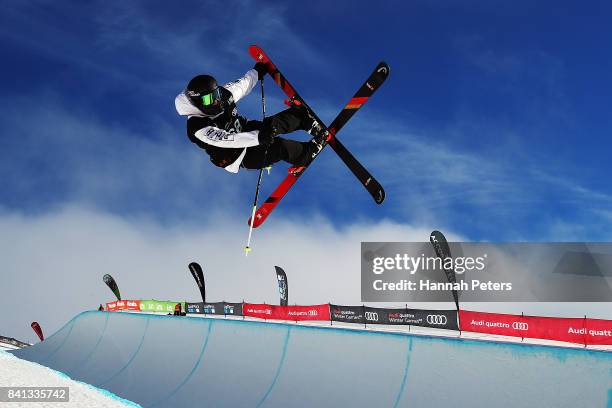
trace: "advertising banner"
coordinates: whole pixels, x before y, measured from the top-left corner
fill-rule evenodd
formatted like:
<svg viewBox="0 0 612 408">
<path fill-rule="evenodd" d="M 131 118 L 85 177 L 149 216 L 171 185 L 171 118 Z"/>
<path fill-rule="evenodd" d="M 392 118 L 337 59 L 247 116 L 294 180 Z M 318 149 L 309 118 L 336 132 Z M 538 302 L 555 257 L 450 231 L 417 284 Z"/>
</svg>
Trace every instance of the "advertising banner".
<svg viewBox="0 0 612 408">
<path fill-rule="evenodd" d="M 30 346 L 30 344 L 16 340 L 16 339 L 3 336 L 0 336 L 0 344 L 4 343 L 5 344 L 11 345 L 17 347 L 22 348 Z"/>
<path fill-rule="evenodd" d="M 105 274 L 103 277 L 103 281 L 109 288 L 113 293 L 117 299 L 117 300 L 121 300 L 121 297 L 119 289 L 117 284 L 114 278 L 109 274 Z"/>
<path fill-rule="evenodd" d="M 456 310 L 427 310 L 400 308 L 375 308 L 366 306 L 364 315 L 366 324 L 403 325 L 410 325 L 451 330 L 458 330 L 457 315 Z"/>
<path fill-rule="evenodd" d="M 329 305 L 327 304 L 306 306 L 281 306 L 262 304 L 257 304 L 243 303 L 243 311 L 244 315 L 268 320 L 279 320 L 302 321 L 312 320 L 317 321 L 330 321 Z"/>
<path fill-rule="evenodd" d="M 275 270 L 276 272 L 279 292 L 280 300 L 280 306 L 288 306 L 288 283 L 287 276 L 284 270 L 280 266 L 275 266 Z"/>
<path fill-rule="evenodd" d="M 217 302 L 213 303 L 193 302 L 186 302 L 186 312 L 190 314 L 206 314 L 223 315 L 227 315 L 242 316 L 242 303 Z"/>
<path fill-rule="evenodd" d="M 585 318 L 561 318 L 549 317 L 523 316 L 523 321 L 526 328 L 524 337 L 562 341 L 581 344 L 585 344 L 586 339 L 585 326 Z"/>
<path fill-rule="evenodd" d="M 524 324 L 521 315 L 501 314 L 477 312 L 461 310 L 459 313 L 461 330 L 464 331 L 518 337 L 527 337 L 528 325 Z"/>
<path fill-rule="evenodd" d="M 202 302 L 187 302 L 185 303 L 186 307 L 186 313 L 191 314 L 203 314 L 203 307 L 204 303 Z"/>
<path fill-rule="evenodd" d="M 563 318 L 528 316 L 462 311 L 460 313 L 461 330 L 465 331 L 517 337 L 552 340 L 581 344 L 587 344 L 590 339 L 588 329 L 588 319 L 580 318 Z M 593 323 L 593 341 L 606 341 L 605 323 Z M 606 343 L 590 343 L 594 344 L 608 344 Z"/>
<path fill-rule="evenodd" d="M 201 294 L 202 302 L 206 302 L 205 283 L 203 271 L 200 265 L 196 262 L 191 262 L 188 267 L 198 287 Z"/>
<path fill-rule="evenodd" d="M 439 231 L 435 230 L 430 233 L 430 242 L 432 245 L 436 254 L 442 261 L 441 267 L 444 271 L 447 277 L 448 282 L 456 285 L 456 275 L 451 265 L 447 267 L 444 265 L 448 259 L 452 259 L 450 247 L 443 233 Z M 451 289 L 454 301 L 455 301 L 456 309 L 459 310 L 459 292 L 455 289 Z"/>
<path fill-rule="evenodd" d="M 140 300 L 140 310 L 144 312 L 169 313 L 174 313 L 175 307 L 179 302 L 181 305 L 181 309 L 185 311 L 185 302 L 175 301 L 161 301 L 152 299 L 154 300 Z"/>
<path fill-rule="evenodd" d="M 243 303 L 238 303 L 224 302 L 224 309 L 225 315 L 243 316 Z"/>
<path fill-rule="evenodd" d="M 207 303 L 200 302 L 196 303 L 187 303 L 186 305 L 187 309 L 187 313 L 202 314 L 225 315 L 224 310 L 224 302 Z"/>
<path fill-rule="evenodd" d="M 39 338 L 41 342 L 44 341 L 44 335 L 41 327 L 39 323 L 35 321 L 31 323 L 31 327 L 35 333 L 36 333 Z"/>
<path fill-rule="evenodd" d="M 350 306 L 336 305 L 330 304 L 330 320 L 335 321 L 349 323 L 365 324 L 365 319 L 364 315 L 365 311 L 364 306 Z"/>
<path fill-rule="evenodd" d="M 592 345 L 612 345 L 612 321 L 608 320 L 592 319 L 586 319 L 586 328 L 585 326 L 586 334 L 585 332 L 586 343 Z"/>
<path fill-rule="evenodd" d="M 136 311 L 141 310 L 141 300 L 116 300 L 118 301 L 110 302 L 106 303 L 106 311 L 132 310 Z"/>
</svg>

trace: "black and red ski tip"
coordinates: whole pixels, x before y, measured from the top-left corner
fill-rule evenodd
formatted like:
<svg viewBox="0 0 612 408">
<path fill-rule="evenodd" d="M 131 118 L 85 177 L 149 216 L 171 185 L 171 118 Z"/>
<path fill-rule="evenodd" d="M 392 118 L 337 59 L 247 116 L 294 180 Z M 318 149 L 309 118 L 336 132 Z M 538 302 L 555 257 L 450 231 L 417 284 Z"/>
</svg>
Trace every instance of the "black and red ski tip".
<svg viewBox="0 0 612 408">
<path fill-rule="evenodd" d="M 293 87 L 285 78 L 280 72 L 275 65 L 261 48 L 256 45 L 251 45 L 249 48 L 249 53 L 257 62 L 261 62 L 265 64 L 267 68 L 269 74 L 273 79 L 280 87 L 286 95 L 290 98 L 296 97 L 297 93 Z"/>
</svg>

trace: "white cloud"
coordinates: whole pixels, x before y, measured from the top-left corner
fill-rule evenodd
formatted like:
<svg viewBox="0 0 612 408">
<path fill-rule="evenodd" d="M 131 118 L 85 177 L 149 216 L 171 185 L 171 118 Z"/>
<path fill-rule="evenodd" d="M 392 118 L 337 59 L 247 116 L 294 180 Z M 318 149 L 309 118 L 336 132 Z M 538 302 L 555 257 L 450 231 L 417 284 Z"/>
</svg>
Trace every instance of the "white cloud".
<svg viewBox="0 0 612 408">
<path fill-rule="evenodd" d="M 37 319 L 49 335 L 80 311 L 96 308 L 99 303 L 112 300 L 112 295 L 102 282 L 102 276 L 109 272 L 117 280 L 124 298 L 150 298 L 174 300 L 198 300 L 199 294 L 187 268 L 188 262 L 195 261 L 201 264 L 205 273 L 208 301 L 246 301 L 275 303 L 279 300 L 273 265 L 279 265 L 287 271 L 291 287 L 290 303 L 309 304 L 333 302 L 348 304 L 360 304 L 360 241 L 427 241 L 431 228 L 424 226 L 418 227 L 386 221 L 369 224 L 355 224 L 339 230 L 320 217 L 306 224 L 303 219 L 280 222 L 255 230 L 251 254 L 246 258 L 243 251 L 248 231 L 247 224 L 226 215 L 219 215 L 213 223 L 196 225 L 188 222 L 166 226 L 144 217 L 128 219 L 80 206 L 74 206 L 36 216 L 27 216 L 17 212 L 0 213 L 0 246 L 3 250 L 1 308 L 6 311 L 2 326 L 3 335 L 34 340 L 28 324 Z M 456 234 L 448 234 L 449 239 L 461 239 Z"/>
<path fill-rule="evenodd" d="M 255 229 L 252 253 L 246 258 L 243 251 L 248 232 L 247 225 L 226 214 L 219 214 L 215 221 L 207 224 L 182 223 L 165 226 L 148 217 L 125 218 L 81 206 L 68 206 L 59 210 L 35 216 L 27 216 L 19 212 L 5 211 L 0 213 L 0 247 L 3 251 L 0 308 L 5 311 L 0 334 L 34 342 L 34 335 L 29 326 L 31 321 L 39 321 L 49 336 L 80 311 L 96 309 L 99 304 L 113 299 L 111 292 L 102 282 L 102 276 L 109 272 L 117 281 L 124 299 L 199 300 L 199 294 L 186 265 L 194 260 L 203 266 L 207 288 L 207 301 L 242 301 L 278 303 L 277 285 L 273 266 L 278 265 L 286 270 L 290 284 L 290 303 L 313 304 L 330 302 L 340 304 L 360 304 L 360 242 L 365 241 L 401 242 L 405 241 L 426 242 L 433 227 L 426 225 L 414 226 L 385 220 L 375 223 L 355 223 L 340 229 L 333 227 L 324 217 L 316 217 L 306 224 L 303 219 L 287 220 Z M 505 304 L 465 304 L 466 309 L 568 316 L 588 314 L 609 319 L 609 307 L 599 304 Z M 449 241 L 463 241 L 464 237 L 442 228 Z M 452 307 L 452 305 L 414 305 L 414 307 Z"/>
</svg>

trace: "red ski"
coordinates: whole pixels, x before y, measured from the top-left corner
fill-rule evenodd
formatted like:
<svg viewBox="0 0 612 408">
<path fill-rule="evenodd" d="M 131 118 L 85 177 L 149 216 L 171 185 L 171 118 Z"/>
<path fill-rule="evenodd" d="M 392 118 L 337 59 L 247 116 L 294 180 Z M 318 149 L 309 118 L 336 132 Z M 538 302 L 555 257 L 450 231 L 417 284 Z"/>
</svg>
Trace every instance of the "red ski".
<svg viewBox="0 0 612 408">
<path fill-rule="evenodd" d="M 385 198 L 384 190 L 380 184 L 357 160 L 335 136 L 355 113 L 384 82 L 390 72 L 387 63 L 381 62 L 334 120 L 330 126 L 325 128 L 329 133 L 327 144 L 331 145 L 338 155 L 351 170 L 369 192 L 379 205 Z M 307 166 L 298 168 L 290 168 L 288 174 L 256 212 L 253 227 L 257 227 L 263 223 L 279 202 L 322 150 L 322 148 Z M 249 53 L 256 61 L 265 63 L 269 74 L 293 103 L 298 103 L 304 106 L 319 123 L 325 127 L 325 125 L 280 72 L 263 50 L 254 45 L 249 48 Z M 251 218 L 248 223 L 251 225 Z"/>
</svg>

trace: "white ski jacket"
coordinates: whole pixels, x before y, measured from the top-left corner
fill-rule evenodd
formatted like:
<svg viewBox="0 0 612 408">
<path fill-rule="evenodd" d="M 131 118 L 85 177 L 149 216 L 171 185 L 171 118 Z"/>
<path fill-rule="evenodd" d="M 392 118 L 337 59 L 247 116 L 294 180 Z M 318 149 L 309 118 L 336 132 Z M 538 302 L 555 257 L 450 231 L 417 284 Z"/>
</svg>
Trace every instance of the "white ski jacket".
<svg viewBox="0 0 612 408">
<path fill-rule="evenodd" d="M 235 122 L 231 129 L 227 130 L 212 126 L 207 126 L 195 132 L 195 137 L 206 144 L 222 148 L 244 148 L 241 155 L 235 161 L 224 168 L 228 171 L 233 173 L 237 173 L 244 157 L 246 153 L 246 148 L 259 145 L 257 130 L 246 132 L 241 132 L 241 124 L 237 116 Z M 251 92 L 255 86 L 258 80 L 258 74 L 256 70 L 250 69 L 243 77 L 222 86 L 233 95 L 233 102 L 236 103 Z M 183 90 L 175 99 L 175 105 L 178 115 L 190 117 L 194 116 L 205 117 L 205 115 L 195 106 L 191 102 Z"/>
</svg>

